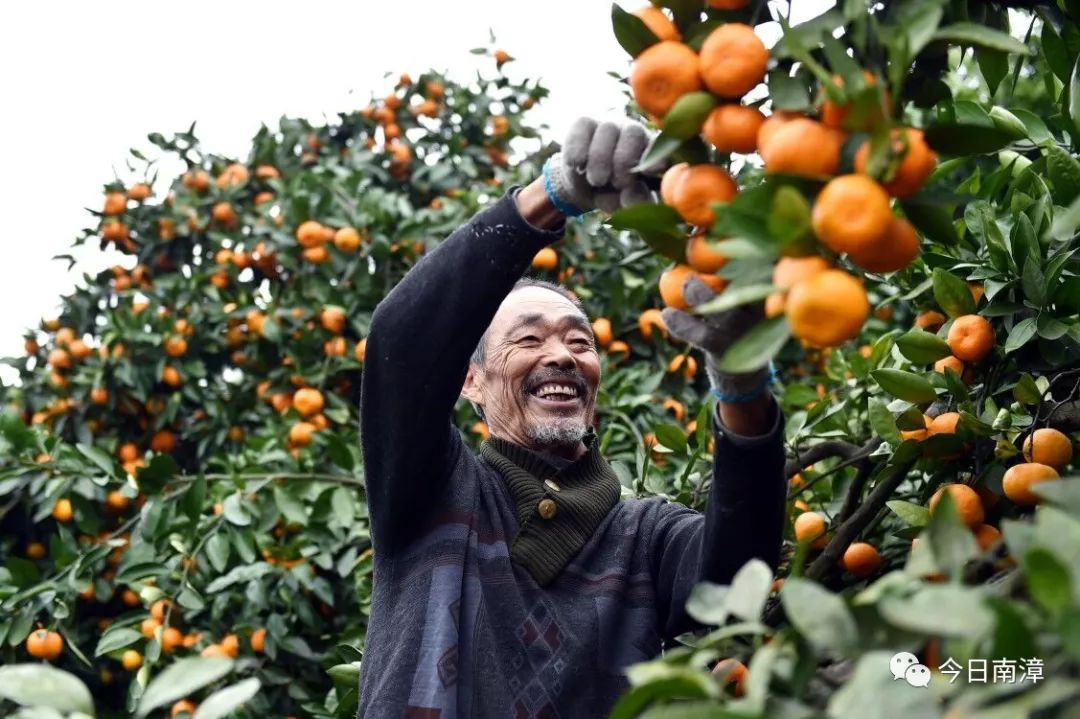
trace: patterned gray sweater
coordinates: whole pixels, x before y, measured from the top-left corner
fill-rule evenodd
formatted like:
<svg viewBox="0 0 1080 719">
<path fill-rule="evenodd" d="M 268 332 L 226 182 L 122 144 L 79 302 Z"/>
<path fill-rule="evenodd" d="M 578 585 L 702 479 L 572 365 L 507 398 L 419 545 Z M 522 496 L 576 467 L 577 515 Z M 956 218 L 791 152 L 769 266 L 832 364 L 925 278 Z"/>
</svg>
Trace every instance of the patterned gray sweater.
<svg viewBox="0 0 1080 719">
<path fill-rule="evenodd" d="M 742 438 L 723 431 L 714 413 L 714 480 L 704 514 L 658 498 L 616 501 L 553 580 L 541 584 L 511 557 L 510 545 L 527 526 L 544 532 L 540 514 L 521 521 L 509 484 L 493 464 L 468 448 L 451 420 L 472 351 L 503 300 L 539 249 L 561 238 L 561 233 L 537 230 L 524 221 L 509 195 L 472 219 L 418 263 L 376 308 L 368 339 L 362 387 L 361 432 L 375 555 L 374 597 L 361 674 L 360 717 L 468 718 L 475 717 L 605 717 L 626 687 L 625 666 L 657 656 L 665 642 L 696 626 L 683 609 L 692 586 L 702 579 L 725 583 L 744 562 L 756 556 L 776 566 L 781 538 L 784 507 L 782 432 L 779 412 L 771 432 L 756 438 Z M 599 462 L 594 443 L 588 459 Z"/>
</svg>

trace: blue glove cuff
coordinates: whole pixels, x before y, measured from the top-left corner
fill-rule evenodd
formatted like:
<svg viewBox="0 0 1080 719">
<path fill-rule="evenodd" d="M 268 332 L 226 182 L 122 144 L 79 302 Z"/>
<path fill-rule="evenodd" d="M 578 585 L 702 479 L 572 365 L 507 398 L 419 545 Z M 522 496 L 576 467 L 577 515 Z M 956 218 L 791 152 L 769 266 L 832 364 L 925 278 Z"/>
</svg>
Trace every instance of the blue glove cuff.
<svg viewBox="0 0 1080 719">
<path fill-rule="evenodd" d="M 553 170 L 551 157 L 544 164 L 542 172 L 544 183 L 544 188 L 547 195 L 553 206 L 562 214 L 567 217 L 578 218 L 582 217 L 586 213 L 582 210 L 574 205 L 560 198 L 556 191 L 554 181 L 552 175 Z"/>
<path fill-rule="evenodd" d="M 767 375 L 758 387 L 748 392 L 733 394 L 724 393 L 719 390 L 714 388 L 710 390 L 710 394 L 720 401 L 731 403 L 739 403 L 748 402 L 758 398 L 767 392 L 769 387 L 775 379 L 776 375 L 774 365 L 770 362 Z"/>
</svg>

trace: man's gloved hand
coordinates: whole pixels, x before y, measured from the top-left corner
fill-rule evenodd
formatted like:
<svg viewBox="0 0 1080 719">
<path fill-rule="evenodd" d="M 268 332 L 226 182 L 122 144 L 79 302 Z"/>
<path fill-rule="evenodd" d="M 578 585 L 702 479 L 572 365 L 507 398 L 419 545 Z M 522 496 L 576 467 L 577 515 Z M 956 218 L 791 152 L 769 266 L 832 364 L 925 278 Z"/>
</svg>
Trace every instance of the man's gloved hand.
<svg viewBox="0 0 1080 719">
<path fill-rule="evenodd" d="M 725 352 L 752 327 L 764 318 L 763 303 L 757 302 L 738 306 L 726 311 L 707 315 L 694 315 L 680 310 L 669 308 L 662 310 L 663 319 L 672 335 L 702 350 L 706 356 L 706 369 L 715 395 L 723 401 L 732 402 L 748 401 L 759 396 L 767 390 L 771 377 L 771 370 L 767 362 L 756 370 L 739 374 L 725 373 L 718 368 L 718 363 Z M 716 297 L 709 287 L 695 277 L 691 277 L 685 282 L 683 295 L 689 305 L 694 308 Z"/>
<path fill-rule="evenodd" d="M 601 122 L 583 117 L 575 121 L 568 134 L 560 152 L 552 156 L 544 166 L 544 185 L 549 197 L 560 212 L 568 216 L 577 216 L 595 208 L 611 213 L 622 207 L 652 201 L 653 195 L 639 175 L 631 171 L 640 161 L 649 143 L 649 138 L 644 128 L 636 123 L 617 124 L 612 122 Z"/>
</svg>

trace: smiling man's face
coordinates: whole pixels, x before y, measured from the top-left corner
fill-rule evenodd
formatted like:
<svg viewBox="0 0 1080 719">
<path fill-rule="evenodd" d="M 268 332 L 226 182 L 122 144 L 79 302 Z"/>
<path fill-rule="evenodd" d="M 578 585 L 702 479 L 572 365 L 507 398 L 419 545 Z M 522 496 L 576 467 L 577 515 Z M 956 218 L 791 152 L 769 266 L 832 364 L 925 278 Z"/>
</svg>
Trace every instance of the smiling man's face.
<svg viewBox="0 0 1080 719">
<path fill-rule="evenodd" d="M 488 329 L 483 367 L 471 363 L 461 395 L 483 407 L 486 422 L 492 435 L 538 451 L 544 451 L 575 459 L 585 450 L 581 442 L 592 422 L 600 376 L 600 364 L 591 327 L 587 319 L 570 300 L 547 288 L 528 286 L 511 292 L 500 306 Z"/>
</svg>

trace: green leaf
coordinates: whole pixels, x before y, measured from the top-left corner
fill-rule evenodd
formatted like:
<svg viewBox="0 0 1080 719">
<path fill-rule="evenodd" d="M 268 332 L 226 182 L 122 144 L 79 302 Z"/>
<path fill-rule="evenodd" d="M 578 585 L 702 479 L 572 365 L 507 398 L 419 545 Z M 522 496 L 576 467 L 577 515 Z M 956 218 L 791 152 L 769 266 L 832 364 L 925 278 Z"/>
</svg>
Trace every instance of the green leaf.
<svg viewBox="0 0 1080 719">
<path fill-rule="evenodd" d="M 888 35 L 900 43 L 901 39 L 906 40 L 905 61 L 900 64 L 905 68 L 910 64 L 910 60 L 918 55 L 931 39 L 940 22 L 943 12 L 941 0 L 917 0 L 899 4 L 892 9 L 890 17 L 893 21 L 890 26 Z"/>
<path fill-rule="evenodd" d="M 931 364 L 938 360 L 951 355 L 947 342 L 938 336 L 925 331 L 919 328 L 913 328 L 900 337 L 896 339 L 896 345 L 903 356 L 915 364 Z"/>
<path fill-rule="evenodd" d="M 900 500 L 891 500 L 886 502 L 886 506 L 910 527 L 924 527 L 929 521 L 930 517 L 929 510 L 924 506 Z"/>
<path fill-rule="evenodd" d="M 271 317 L 267 317 L 262 325 L 261 336 L 269 342 L 275 344 L 279 344 L 281 340 L 281 330 L 280 325 L 277 319 Z"/>
<path fill-rule="evenodd" d="M 140 489 L 147 494 L 159 494 L 165 486 L 179 471 L 179 466 L 170 454 L 158 454 L 151 459 L 146 467 L 140 469 L 138 473 L 138 481 Z"/>
<path fill-rule="evenodd" d="M 227 496 L 223 502 L 223 515 L 229 523 L 239 526 L 247 526 L 251 524 L 251 517 L 241 502 L 242 498 L 239 492 Z"/>
<path fill-rule="evenodd" d="M 683 140 L 672 136 L 664 132 L 662 132 L 653 138 L 638 164 L 631 170 L 635 172 L 643 172 L 654 171 L 655 167 L 662 166 L 663 161 L 682 146 Z"/>
<path fill-rule="evenodd" d="M 1072 124 L 1070 133 L 1074 138 L 1080 135 L 1080 57 L 1078 57 L 1073 67 L 1069 83 L 1068 104 L 1067 120 Z"/>
<path fill-rule="evenodd" d="M 261 686 L 259 678 L 251 677 L 231 686 L 216 691 L 199 704 L 193 719 L 219 719 L 230 715 L 257 694 Z"/>
<path fill-rule="evenodd" d="M 228 564 L 230 552 L 230 543 L 224 532 L 220 530 L 209 538 L 204 547 L 207 556 L 211 564 L 218 573 L 223 572 Z"/>
<path fill-rule="evenodd" d="M 1011 109 L 1013 115 L 1023 123 L 1027 131 L 1027 135 L 1033 142 L 1040 143 L 1053 140 L 1053 136 L 1050 132 L 1042 118 L 1030 111 L 1023 108 L 1016 107 Z"/>
<path fill-rule="evenodd" d="M 681 264 L 685 264 L 686 237 L 664 232 L 655 232 L 644 230 L 637 230 L 638 234 L 647 246 L 655 253 Z"/>
<path fill-rule="evenodd" d="M 884 368 L 871 371 L 871 375 L 886 392 L 897 398 L 920 404 L 934 401 L 937 395 L 932 384 L 922 376 L 914 373 L 901 370 Z"/>
<path fill-rule="evenodd" d="M 812 107 L 810 85 L 805 73 L 799 71 L 793 78 L 789 73 L 789 68 L 782 66 L 776 66 L 769 74 L 766 81 L 769 89 L 769 94 L 774 110 L 801 111 L 809 111 Z"/>
<path fill-rule="evenodd" d="M 900 204 L 906 217 L 919 231 L 933 241 L 946 246 L 953 246 L 957 244 L 958 239 L 952 216 L 952 211 L 939 205 L 919 202 L 911 200 L 902 200 Z"/>
<path fill-rule="evenodd" d="M 831 718 L 846 717 L 857 717 L 861 719 L 913 719 L 917 717 L 931 717 L 941 714 L 938 704 L 939 700 L 932 691 L 914 688 L 902 679 L 896 680 L 889 670 L 890 660 L 893 654 L 891 650 L 869 652 L 859 657 L 850 678 L 829 697 L 827 714 L 820 714 Z"/>
<path fill-rule="evenodd" d="M 1026 127 L 1022 121 L 1010 112 L 1004 108 L 999 106 L 993 106 L 989 112 L 989 116 L 996 128 L 1010 135 L 1013 140 L 1020 140 L 1028 138 L 1028 132 Z"/>
<path fill-rule="evenodd" d="M 1014 38 L 1006 32 L 992 28 L 982 24 L 970 22 L 959 22 L 939 29 L 933 34 L 932 39 L 954 44 L 975 46 L 1012 54 L 1029 55 L 1029 50 L 1024 43 Z"/>
<path fill-rule="evenodd" d="M 661 660 L 631 665 L 626 671 L 632 685 L 631 689 L 623 694 L 610 713 L 609 719 L 629 719 L 640 716 L 642 711 L 657 700 L 719 698 L 720 688 L 717 682 L 707 674 L 693 667 L 674 665 Z"/>
<path fill-rule="evenodd" d="M 878 398 L 874 397 L 868 401 L 868 414 L 871 427 L 876 435 L 882 438 L 889 444 L 894 446 L 900 443 L 901 439 L 895 420 L 886 403 Z"/>
<path fill-rule="evenodd" d="M 181 500 L 181 505 L 185 513 L 193 522 L 197 522 L 199 515 L 203 512 L 206 489 L 206 480 L 203 474 L 199 473 L 194 480 L 190 483 Z"/>
<path fill-rule="evenodd" d="M 1066 240 L 1072 237 L 1080 226 L 1080 197 L 1077 197 L 1068 207 L 1064 212 L 1056 212 L 1052 226 L 1048 234 L 1049 237 L 1060 241 Z"/>
<path fill-rule="evenodd" d="M 234 663 L 231 659 L 191 657 L 178 660 L 168 666 L 150 682 L 139 703 L 136 716 L 142 718 L 154 709 L 189 695 L 222 678 L 232 671 Z"/>
<path fill-rule="evenodd" d="M 708 315 L 720 313 L 741 305 L 762 301 L 777 289 L 772 285 L 750 285 L 727 289 L 712 299 L 706 302 L 691 308 L 691 314 Z"/>
<path fill-rule="evenodd" d="M 1073 604 L 1072 578 L 1067 567 L 1060 562 L 1050 551 L 1041 547 L 1032 547 L 1025 552 L 1022 559 L 1022 565 L 1026 582 L 1033 599 L 1046 610 L 1055 615 L 1060 615 Z"/>
<path fill-rule="evenodd" d="M 811 224 L 811 207 L 804 194 L 791 186 L 781 185 L 774 194 L 766 222 L 767 230 L 779 245 L 781 254 L 793 256 L 805 256 L 813 253 L 816 246 Z"/>
<path fill-rule="evenodd" d="M 640 18 L 622 9 L 613 2 L 611 11 L 613 28 L 616 39 L 622 48 L 632 57 L 636 57 L 647 48 L 659 42 L 659 40 Z"/>
<path fill-rule="evenodd" d="M 717 105 L 717 98 L 709 92 L 700 91 L 682 94 L 664 117 L 663 132 L 672 137 L 681 140 L 685 140 L 698 134 L 707 117 Z"/>
<path fill-rule="evenodd" d="M 1026 318 L 1015 325 L 1010 332 L 1005 342 L 1004 351 L 1007 354 L 1019 349 L 1028 343 L 1035 335 L 1037 331 L 1036 318 Z"/>
<path fill-rule="evenodd" d="M 855 621 L 841 597 L 828 591 L 816 583 L 799 577 L 787 577 L 780 591 L 781 600 L 786 615 L 799 633 L 818 649 L 843 651 L 852 649 L 858 642 L 858 631 Z"/>
<path fill-rule="evenodd" d="M 79 444 L 75 446 L 79 452 L 101 469 L 109 476 L 115 476 L 115 466 L 111 456 L 99 448 L 88 444 Z"/>
<path fill-rule="evenodd" d="M 1080 482 L 1075 479 L 1069 479 L 1065 481 L 1051 481 L 1037 483 L 1030 488 L 1032 492 L 1045 499 L 1051 504 L 1065 510 L 1074 516 L 1080 516 Z"/>
<path fill-rule="evenodd" d="M 94 653 L 95 657 L 99 657 L 103 655 L 129 646 L 141 640 L 142 636 L 139 632 L 129 628 L 123 627 L 111 627 L 101 636 Z"/>
<path fill-rule="evenodd" d="M 780 316 L 762 321 L 748 331 L 726 351 L 719 363 L 719 367 L 722 371 L 732 373 L 742 373 L 751 371 L 766 365 L 784 345 L 790 336 L 790 330 L 784 317 Z"/>
<path fill-rule="evenodd" d="M 687 450 L 687 442 L 686 437 L 682 429 L 676 425 L 668 424 L 664 424 L 655 426 L 654 431 L 658 442 L 665 447 L 679 454 L 685 454 Z"/>
<path fill-rule="evenodd" d="M 643 203 L 619 209 L 609 217 L 608 222 L 614 229 L 667 233 L 680 236 L 682 239 L 686 234 L 679 232 L 680 217 L 675 209 L 667 205 Z"/>
<path fill-rule="evenodd" d="M 715 243 L 712 248 L 731 259 L 771 260 L 775 258 L 776 253 L 757 240 L 739 237 L 726 239 Z"/>
<path fill-rule="evenodd" d="M 975 304 L 970 290 L 962 279 L 941 268 L 934 268 L 933 273 L 933 293 L 938 304 L 947 315 L 954 318 L 973 313 L 975 309 Z"/>
<path fill-rule="evenodd" d="M 275 484 L 273 488 L 273 495 L 277 506 L 288 523 L 295 523 L 306 526 L 308 521 L 308 515 L 307 510 L 302 502 L 298 499 L 294 497 L 280 485 Z"/>
<path fill-rule="evenodd" d="M 168 569 L 161 563 L 157 561 L 150 561 L 148 562 L 138 562 L 126 565 L 122 564 L 117 574 L 116 579 L 117 584 L 128 583 L 141 580 L 147 578 L 161 576 L 168 573 Z"/>
<path fill-rule="evenodd" d="M 1034 306 L 1040 310 L 1045 304 L 1046 300 L 1046 293 L 1045 278 L 1038 262 L 1032 261 L 1028 261 L 1023 267 L 1021 275 L 1021 285 L 1026 299 Z"/>
<path fill-rule="evenodd" d="M 1007 53 L 1001 51 L 982 47 L 978 47 L 975 52 L 975 56 L 982 74 L 987 83 L 991 97 L 995 94 L 1000 83 L 1008 74 L 1009 66 Z"/>
<path fill-rule="evenodd" d="M 337 487 L 331 495 L 331 506 L 340 524 L 347 527 L 352 525 L 355 515 L 354 509 L 355 495 L 354 490 L 344 487 Z"/>
<path fill-rule="evenodd" d="M 644 713 L 639 715 L 640 719 L 743 719 L 746 715 L 740 712 L 729 711 L 721 708 L 714 702 L 680 702 L 676 704 L 666 704 L 654 706 L 648 709 Z"/>
<path fill-rule="evenodd" d="M 81 680 L 69 673 L 43 663 L 19 664 L 0 667 L 0 697 L 23 706 L 49 708 L 65 713 L 76 712 L 91 716 L 95 715 L 93 700 L 89 690 Z"/>
<path fill-rule="evenodd" d="M 1033 377 L 1029 373 L 1024 373 L 1017 382 L 1012 391 L 1014 399 L 1022 404 L 1029 405 L 1038 404 L 1042 397 L 1042 393 L 1039 389 Z"/>
<path fill-rule="evenodd" d="M 1064 204 L 1080 196 L 1080 160 L 1070 154 L 1055 143 L 1051 142 L 1045 147 L 1049 178 L 1054 188 L 1054 197 L 1058 204 Z"/>
<path fill-rule="evenodd" d="M 686 610 L 690 617 L 705 625 L 714 626 L 721 626 L 727 621 L 728 613 L 726 597 L 730 587 L 705 581 L 696 584 L 692 589 L 686 605 Z"/>
<path fill-rule="evenodd" d="M 925 130 L 924 139 L 934 150 L 942 155 L 959 156 L 994 153 L 1008 145 L 1012 139 L 1012 135 L 996 127 L 971 124 L 933 124 Z"/>
<path fill-rule="evenodd" d="M 979 589 L 953 585 L 926 585 L 911 597 L 887 595 L 878 603 L 878 609 L 887 622 L 901 629 L 924 634 L 938 634 L 950 637 L 961 637 L 975 639 L 987 636 L 994 626 L 994 614 L 986 607 L 982 593 Z"/>
<path fill-rule="evenodd" d="M 248 582 L 261 577 L 273 571 L 273 567 L 265 562 L 256 563 L 235 567 L 226 574 L 217 577 L 206 586 L 205 590 L 206 594 L 214 594 L 237 583 Z"/>
<path fill-rule="evenodd" d="M 962 523 L 951 494 L 945 492 L 937 504 L 926 528 L 926 535 L 938 568 L 952 576 L 957 576 L 968 561 L 976 556 L 979 550 L 971 530 Z"/>
<path fill-rule="evenodd" d="M 205 601 L 197 590 L 189 585 L 184 587 L 177 598 L 177 603 L 186 610 L 193 611 L 198 611 L 205 608 Z"/>
<path fill-rule="evenodd" d="M 735 576 L 725 599 L 726 608 L 732 616 L 748 621 L 754 621 L 759 619 L 769 594 L 773 578 L 773 573 L 766 563 L 758 559 L 751 559 L 739 569 Z"/>
<path fill-rule="evenodd" d="M 1041 47 L 1042 54 L 1051 70 L 1063 84 L 1068 82 L 1071 68 L 1071 61 L 1069 52 L 1060 36 L 1055 30 L 1053 24 L 1048 22 L 1042 22 Z"/>
</svg>

